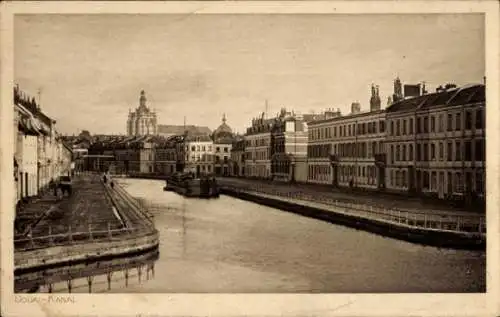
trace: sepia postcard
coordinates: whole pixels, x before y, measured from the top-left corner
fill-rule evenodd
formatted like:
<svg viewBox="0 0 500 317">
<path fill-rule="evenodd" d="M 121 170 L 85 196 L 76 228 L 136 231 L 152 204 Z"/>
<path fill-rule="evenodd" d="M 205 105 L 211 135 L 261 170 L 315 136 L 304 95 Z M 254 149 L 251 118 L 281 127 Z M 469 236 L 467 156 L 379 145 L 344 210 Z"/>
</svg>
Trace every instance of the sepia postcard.
<svg viewBox="0 0 500 317">
<path fill-rule="evenodd" d="M 499 44 L 499 2 L 473 1 L 130 1 L 4 2 L 1 6 L 1 152 L 1 316 L 492 316 L 500 315 L 498 158 Z"/>
</svg>

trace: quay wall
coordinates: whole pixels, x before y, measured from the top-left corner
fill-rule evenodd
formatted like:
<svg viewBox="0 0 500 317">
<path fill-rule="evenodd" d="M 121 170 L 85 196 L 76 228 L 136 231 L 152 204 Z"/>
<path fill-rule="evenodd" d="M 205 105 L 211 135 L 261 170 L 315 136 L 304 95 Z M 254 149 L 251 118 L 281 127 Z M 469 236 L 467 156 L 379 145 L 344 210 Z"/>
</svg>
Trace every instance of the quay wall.
<svg viewBox="0 0 500 317">
<path fill-rule="evenodd" d="M 129 231 L 125 234 L 121 234 L 107 238 L 82 241 L 60 245 L 55 245 L 37 249 L 19 250 L 14 253 L 14 275 L 18 276 L 26 273 L 79 264 L 127 256 L 128 255 L 132 256 L 147 253 L 158 250 L 159 244 L 159 234 L 151 220 L 145 217 L 141 212 L 141 210 L 131 202 L 105 188 L 105 194 L 109 194 L 112 198 L 113 204 L 117 209 L 121 216 L 133 216 L 136 220 L 135 225 L 140 222 L 144 223 L 142 226 Z M 120 208 L 128 205 L 129 208 Z M 118 199 L 121 204 L 116 204 Z"/>
<path fill-rule="evenodd" d="M 158 248 L 159 244 L 159 236 L 156 230 L 145 235 L 133 236 L 125 238 L 123 236 L 112 240 L 104 240 L 70 245 L 50 247 L 39 249 L 15 252 L 14 256 L 15 274 L 34 269 L 40 270 L 51 267 L 71 265 L 86 261 L 93 261 L 98 259 L 150 251 L 152 249 Z"/>
<path fill-rule="evenodd" d="M 264 197 L 248 192 L 221 186 L 221 193 L 230 196 L 274 208 L 317 219 L 340 225 L 370 232 L 383 236 L 420 244 L 444 248 L 474 250 L 485 250 L 486 244 L 486 240 L 484 236 L 467 233 L 433 230 L 422 228 L 406 226 L 386 222 L 338 212 L 338 213 L 321 209 L 321 208 L 299 204 L 269 197 Z"/>
</svg>

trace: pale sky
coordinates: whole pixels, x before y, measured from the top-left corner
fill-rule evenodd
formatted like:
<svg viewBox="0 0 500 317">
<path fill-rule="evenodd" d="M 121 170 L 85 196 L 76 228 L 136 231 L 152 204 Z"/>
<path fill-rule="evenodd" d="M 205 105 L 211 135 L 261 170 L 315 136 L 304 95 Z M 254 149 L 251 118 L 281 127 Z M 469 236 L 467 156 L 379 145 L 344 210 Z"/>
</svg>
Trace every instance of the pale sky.
<svg viewBox="0 0 500 317">
<path fill-rule="evenodd" d="M 427 82 L 430 89 L 450 81 L 459 85 L 482 82 L 485 71 L 484 54 L 484 21 L 482 15 L 219 15 L 159 15 L 33 15 L 15 16 L 15 80 L 22 90 L 36 97 L 38 88 L 42 88 L 41 99 L 42 109 L 56 120 L 60 131 L 67 134 L 78 133 L 84 128 L 92 133 L 125 134 L 128 109 L 138 107 L 140 90 L 145 89 L 149 107 L 156 109 L 160 124 L 183 124 L 183 117 L 187 116 L 187 124 L 205 125 L 214 130 L 220 123 L 222 114 L 226 113 L 228 124 L 236 131 L 243 132 L 253 118 L 265 111 L 265 99 L 269 101 L 269 116 L 274 115 L 282 107 L 304 113 L 313 111 L 318 114 L 328 108 L 340 108 L 343 114 L 348 113 L 352 102 L 359 101 L 363 110 L 369 109 L 370 83 L 379 84 L 383 107 L 392 91 L 394 78 L 399 75 L 403 83 Z"/>
</svg>

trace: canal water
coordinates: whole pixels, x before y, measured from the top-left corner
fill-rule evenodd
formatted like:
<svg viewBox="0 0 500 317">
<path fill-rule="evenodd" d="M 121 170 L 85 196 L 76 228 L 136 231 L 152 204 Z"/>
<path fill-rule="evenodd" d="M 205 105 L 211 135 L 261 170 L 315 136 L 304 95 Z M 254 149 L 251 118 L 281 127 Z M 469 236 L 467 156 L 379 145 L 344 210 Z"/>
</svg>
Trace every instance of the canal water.
<svg viewBox="0 0 500 317">
<path fill-rule="evenodd" d="M 218 199 L 204 200 L 183 197 L 171 192 L 163 192 L 163 181 L 132 179 L 119 179 L 120 185 L 133 196 L 147 204 L 154 215 L 161 239 L 159 259 L 155 263 L 154 278 L 124 287 L 122 283 L 115 283 L 110 292 L 151 293 L 199 293 L 203 292 L 220 293 L 298 293 L 407 292 L 485 292 L 485 280 L 486 252 L 461 251 L 422 246 L 387 238 L 309 218 L 225 196 Z"/>
</svg>

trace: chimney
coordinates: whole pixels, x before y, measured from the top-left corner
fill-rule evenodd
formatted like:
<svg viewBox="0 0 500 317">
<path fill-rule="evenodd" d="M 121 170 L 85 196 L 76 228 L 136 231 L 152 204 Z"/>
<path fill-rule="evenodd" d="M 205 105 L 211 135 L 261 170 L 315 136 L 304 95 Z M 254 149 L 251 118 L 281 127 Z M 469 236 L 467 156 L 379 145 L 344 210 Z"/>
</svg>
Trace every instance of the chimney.
<svg viewBox="0 0 500 317">
<path fill-rule="evenodd" d="M 355 114 L 360 112 L 361 110 L 360 103 L 358 102 L 353 102 L 351 105 L 351 114 Z"/>
</svg>

